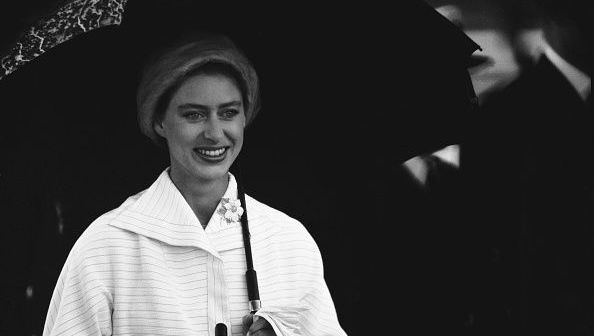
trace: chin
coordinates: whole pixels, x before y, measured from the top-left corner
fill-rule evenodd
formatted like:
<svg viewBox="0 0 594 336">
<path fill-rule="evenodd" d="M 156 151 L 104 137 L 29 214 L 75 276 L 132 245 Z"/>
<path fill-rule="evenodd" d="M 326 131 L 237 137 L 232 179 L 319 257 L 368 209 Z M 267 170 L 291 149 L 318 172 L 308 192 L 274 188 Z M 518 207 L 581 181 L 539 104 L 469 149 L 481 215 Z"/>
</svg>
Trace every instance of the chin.
<svg viewBox="0 0 594 336">
<path fill-rule="evenodd" d="M 229 169 L 228 165 L 224 167 L 196 167 L 194 175 L 196 179 L 203 181 L 213 181 L 221 179 L 226 178 L 228 174 Z"/>
</svg>

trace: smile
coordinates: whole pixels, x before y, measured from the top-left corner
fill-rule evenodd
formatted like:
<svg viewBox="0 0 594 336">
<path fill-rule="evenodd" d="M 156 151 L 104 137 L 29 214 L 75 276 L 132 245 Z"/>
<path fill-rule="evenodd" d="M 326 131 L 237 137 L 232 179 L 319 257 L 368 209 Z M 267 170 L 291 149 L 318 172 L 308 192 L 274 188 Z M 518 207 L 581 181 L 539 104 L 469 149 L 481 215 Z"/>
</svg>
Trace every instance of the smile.
<svg viewBox="0 0 594 336">
<path fill-rule="evenodd" d="M 215 157 L 222 155 L 226 150 L 226 148 L 218 148 L 220 149 L 212 150 L 200 149 L 196 149 L 197 152 L 203 155 Z"/>
<path fill-rule="evenodd" d="M 228 147 L 221 147 L 219 148 L 195 148 L 194 151 L 199 157 L 208 161 L 218 161 L 223 160 L 227 151 Z"/>
</svg>

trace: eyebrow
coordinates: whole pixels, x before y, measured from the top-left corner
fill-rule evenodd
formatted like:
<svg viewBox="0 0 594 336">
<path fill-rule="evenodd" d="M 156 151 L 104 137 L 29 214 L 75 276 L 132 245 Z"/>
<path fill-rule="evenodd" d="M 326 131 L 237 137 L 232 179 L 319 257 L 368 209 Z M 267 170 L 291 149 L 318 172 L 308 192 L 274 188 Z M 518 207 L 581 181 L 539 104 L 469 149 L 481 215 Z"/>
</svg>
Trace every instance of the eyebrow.
<svg viewBox="0 0 594 336">
<path fill-rule="evenodd" d="M 178 105 L 178 109 L 192 108 L 203 109 L 209 109 L 209 106 L 200 104 L 192 103 L 186 103 L 184 104 Z M 233 106 L 238 107 L 242 105 L 242 102 L 238 100 L 234 100 L 234 101 L 223 103 L 217 106 L 218 109 L 222 108 L 231 107 Z"/>
</svg>

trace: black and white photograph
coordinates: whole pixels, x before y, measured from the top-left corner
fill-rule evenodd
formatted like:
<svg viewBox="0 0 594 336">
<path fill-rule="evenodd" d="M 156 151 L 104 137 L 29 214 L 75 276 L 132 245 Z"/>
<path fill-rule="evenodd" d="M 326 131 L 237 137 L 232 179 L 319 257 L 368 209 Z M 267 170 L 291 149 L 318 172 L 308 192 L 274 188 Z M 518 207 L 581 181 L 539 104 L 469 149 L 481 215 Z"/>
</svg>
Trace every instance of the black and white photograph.
<svg viewBox="0 0 594 336">
<path fill-rule="evenodd" d="M 472 336 L 594 336 L 594 114 L 591 104 L 594 4 L 591 0 L 404 0 L 393 2 L 235 2 L 188 0 L 4 0 L 0 12 L 0 108 L 3 125 L 0 135 L 0 210 L 2 214 L 0 335 L 49 336 L 145 335 L 264 336 L 447 335 Z"/>
</svg>

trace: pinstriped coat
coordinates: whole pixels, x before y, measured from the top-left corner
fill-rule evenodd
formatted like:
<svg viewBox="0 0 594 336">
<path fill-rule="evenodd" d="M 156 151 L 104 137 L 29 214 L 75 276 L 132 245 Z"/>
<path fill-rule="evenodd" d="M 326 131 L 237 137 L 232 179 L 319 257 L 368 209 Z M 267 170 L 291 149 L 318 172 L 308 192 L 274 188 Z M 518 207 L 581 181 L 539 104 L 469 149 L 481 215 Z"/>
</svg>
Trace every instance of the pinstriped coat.
<svg viewBox="0 0 594 336">
<path fill-rule="evenodd" d="M 232 335 L 242 335 L 241 317 L 249 312 L 245 279 L 246 263 L 240 223 L 236 222 L 228 223 L 216 210 L 205 230 L 183 197 L 171 181 L 166 169 L 150 188 L 128 199 L 119 207 L 101 216 L 90 225 L 73 247 L 63 268 L 54 291 L 47 316 L 43 335 L 213 335 L 216 323 L 224 323 Z M 246 196 L 251 235 L 254 266 L 258 273 L 260 293 L 263 307 L 257 314 L 269 320 L 277 335 L 346 335 L 339 324 L 331 296 L 324 280 L 322 260 L 318 247 L 301 223 L 285 214 Z M 236 199 L 237 185 L 231 173 L 229 184 L 223 198 Z"/>
</svg>

